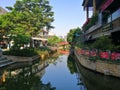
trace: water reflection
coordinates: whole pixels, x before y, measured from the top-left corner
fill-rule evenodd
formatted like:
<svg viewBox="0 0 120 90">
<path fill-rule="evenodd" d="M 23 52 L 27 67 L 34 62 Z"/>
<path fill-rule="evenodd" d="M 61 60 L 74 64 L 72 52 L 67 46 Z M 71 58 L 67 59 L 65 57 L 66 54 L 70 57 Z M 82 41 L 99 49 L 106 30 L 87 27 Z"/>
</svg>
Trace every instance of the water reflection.
<svg viewBox="0 0 120 90">
<path fill-rule="evenodd" d="M 76 69 L 77 70 L 75 66 L 75 64 L 71 58 L 72 57 L 70 57 L 66 55 L 60 55 L 62 56 L 58 56 L 60 57 L 56 59 L 54 63 L 57 63 L 55 64 L 50 64 L 49 67 L 46 68 L 46 72 L 42 78 L 41 80 L 45 83 L 49 82 L 50 81 L 52 85 L 56 87 L 56 90 L 86 90 L 84 89 L 80 89 L 80 85 L 78 85 L 77 73 Z"/>
<path fill-rule="evenodd" d="M 27 65 L 21 66 L 24 64 L 18 64 L 11 66 L 6 69 L 0 70 L 0 73 L 2 73 L 4 74 L 0 76 L 2 82 L 0 82 L 0 90 L 120 90 L 120 79 L 106 76 L 96 73 L 93 72 L 82 67 L 73 56 L 61 55 L 61 56 L 57 57 L 59 56 L 50 57 L 49 59 L 34 63 L 32 64 L 34 65 Z"/>
<path fill-rule="evenodd" d="M 79 64 L 78 63 L 77 61 L 76 64 L 78 68 L 77 72 L 78 70 L 79 72 L 79 76 L 82 81 L 87 89 L 88 90 L 120 90 L 120 78 L 117 78 L 109 76 L 105 76 L 99 73 L 94 72 L 87 69 L 83 67 Z"/>
<path fill-rule="evenodd" d="M 2 75 L 1 76 L 0 90 L 54 90 L 57 88 L 53 87 L 52 86 L 50 82 L 49 82 L 45 84 L 39 79 L 44 75 L 45 71 L 45 68 L 49 66 L 49 63 L 52 63 L 52 59 L 54 58 L 50 58 L 50 59 L 43 61 L 38 62 L 33 64 L 34 65 L 28 65 L 20 66 L 24 64 L 20 63 L 22 64 L 18 63 L 20 64 L 15 64 L 9 67 L 4 70 Z"/>
<path fill-rule="evenodd" d="M 79 69 L 73 56 L 71 55 L 69 55 L 68 57 L 67 64 L 69 65 L 67 65 L 71 73 L 72 74 L 76 74 L 77 80 L 77 84 L 80 88 L 80 90 L 86 90 L 85 84 L 84 86 L 82 79 L 81 78 L 81 72 L 80 74 Z"/>
<path fill-rule="evenodd" d="M 4 84 L 3 83 L 4 87 L 2 87 L 2 90 L 55 90 L 54 86 L 53 88 L 51 84 L 52 83 L 48 83 L 46 84 L 42 83 L 42 81 L 39 81 L 39 77 L 34 75 L 29 75 L 23 76 L 22 72 L 21 74 L 18 75 L 13 77 L 13 76 L 7 79 L 5 83 Z M 0 89 L 1 90 L 1 88 Z"/>
</svg>

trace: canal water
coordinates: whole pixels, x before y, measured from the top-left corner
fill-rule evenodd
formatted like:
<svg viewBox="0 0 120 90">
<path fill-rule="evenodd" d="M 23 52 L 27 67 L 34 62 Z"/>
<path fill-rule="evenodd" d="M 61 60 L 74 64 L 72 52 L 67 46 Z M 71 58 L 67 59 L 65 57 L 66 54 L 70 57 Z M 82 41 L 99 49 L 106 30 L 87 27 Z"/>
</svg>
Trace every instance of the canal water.
<svg viewBox="0 0 120 90">
<path fill-rule="evenodd" d="M 80 65 L 74 57 L 69 55 L 59 55 L 61 56 L 57 56 L 49 58 L 49 59 L 37 62 L 36 62 L 32 65 L 27 65 L 23 66 L 19 65 L 13 65 L 8 67 L 2 71 L 0 70 L 2 73 L 3 71 L 3 75 L 0 76 L 0 90 L 120 90 L 120 78 L 118 78 L 107 76 L 102 75 L 98 73 L 96 73 L 87 69 L 86 69 Z"/>
<path fill-rule="evenodd" d="M 67 61 L 69 60 L 67 55 L 62 55 L 61 57 L 60 55 L 58 59 L 57 57 L 57 59 L 54 63 L 49 65 L 50 66 L 46 68 L 45 73 L 43 77 L 40 79 L 44 82 L 42 83 L 46 83 L 50 82 L 52 85 L 53 86 L 57 89 L 55 90 L 80 90 L 81 85 L 80 87 L 80 85 L 78 85 L 78 79 L 77 74 L 74 67 L 73 66 L 72 62 Z M 81 89 L 81 90 L 85 90 L 83 89 Z"/>
</svg>

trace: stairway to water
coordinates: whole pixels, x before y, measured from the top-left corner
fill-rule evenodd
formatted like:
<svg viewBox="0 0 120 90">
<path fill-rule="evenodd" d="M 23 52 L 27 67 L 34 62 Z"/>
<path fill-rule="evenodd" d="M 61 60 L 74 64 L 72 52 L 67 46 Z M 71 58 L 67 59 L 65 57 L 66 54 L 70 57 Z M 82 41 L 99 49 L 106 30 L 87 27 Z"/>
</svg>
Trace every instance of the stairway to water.
<svg viewBox="0 0 120 90">
<path fill-rule="evenodd" d="M 0 56 L 0 68 L 14 63 L 12 60 L 7 58 L 8 57 Z"/>
</svg>

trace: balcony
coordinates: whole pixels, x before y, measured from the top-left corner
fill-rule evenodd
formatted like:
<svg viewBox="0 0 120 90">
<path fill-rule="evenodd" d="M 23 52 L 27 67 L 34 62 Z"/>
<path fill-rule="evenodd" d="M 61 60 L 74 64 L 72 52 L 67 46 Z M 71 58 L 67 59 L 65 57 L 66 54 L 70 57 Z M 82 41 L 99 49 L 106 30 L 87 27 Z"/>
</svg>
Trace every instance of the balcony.
<svg viewBox="0 0 120 90">
<path fill-rule="evenodd" d="M 98 20 L 98 15 L 94 15 L 96 16 L 92 16 L 92 18 L 88 20 L 90 21 L 88 23 L 84 25 L 83 29 L 86 33 L 87 30 L 90 30 L 88 29 L 95 25 Z"/>
<path fill-rule="evenodd" d="M 83 29 L 84 29 L 85 33 L 85 35 L 88 35 L 93 34 L 91 35 L 96 37 L 95 38 L 100 36 L 103 35 L 104 32 L 104 35 L 108 35 L 113 32 L 120 30 L 120 14 L 119 16 L 120 12 L 120 7 L 119 9 L 115 11 L 111 14 L 106 17 L 106 19 L 107 20 L 101 18 L 106 16 L 99 14 L 98 17 L 97 21 L 95 23 L 91 24 L 91 21 L 88 21 L 90 22 L 86 25 L 85 25 Z M 93 18 L 89 19 L 91 20 Z M 104 21 L 101 20 L 104 20 L 106 21 Z M 101 33 L 103 34 L 100 34 Z"/>
<path fill-rule="evenodd" d="M 93 38 L 95 38 L 105 35 L 111 35 L 112 32 L 120 31 L 120 17 L 111 22 L 106 24 L 101 27 L 101 32 L 97 33 L 98 34 L 93 35 Z"/>
<path fill-rule="evenodd" d="M 119 9 L 113 12 L 107 19 L 107 22 L 104 26 L 103 24 L 102 31 L 105 32 L 110 30 L 115 31 L 120 29 L 120 7 Z"/>
<path fill-rule="evenodd" d="M 102 16 L 102 13 L 99 13 L 99 14 L 93 17 L 88 21 L 90 22 L 86 24 L 88 25 L 84 25 L 83 29 L 86 35 L 91 33 L 98 29 L 99 28 L 101 28 L 102 24 L 102 18 L 101 20 Z"/>
</svg>

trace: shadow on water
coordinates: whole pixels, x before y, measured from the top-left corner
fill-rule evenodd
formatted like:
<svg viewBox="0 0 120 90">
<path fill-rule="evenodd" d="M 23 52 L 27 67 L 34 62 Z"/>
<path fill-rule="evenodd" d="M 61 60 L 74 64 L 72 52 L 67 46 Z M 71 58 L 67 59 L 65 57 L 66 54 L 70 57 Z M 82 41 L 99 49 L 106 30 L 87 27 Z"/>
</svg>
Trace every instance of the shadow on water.
<svg viewBox="0 0 120 90">
<path fill-rule="evenodd" d="M 74 57 L 72 57 L 72 60 L 76 62 L 76 66 L 79 79 L 80 83 L 82 80 L 82 84 L 85 85 L 86 89 L 87 90 L 120 90 L 120 78 L 113 77 L 109 76 L 105 76 L 99 73 L 94 72 L 85 68 L 79 64 L 78 60 Z"/>
</svg>

